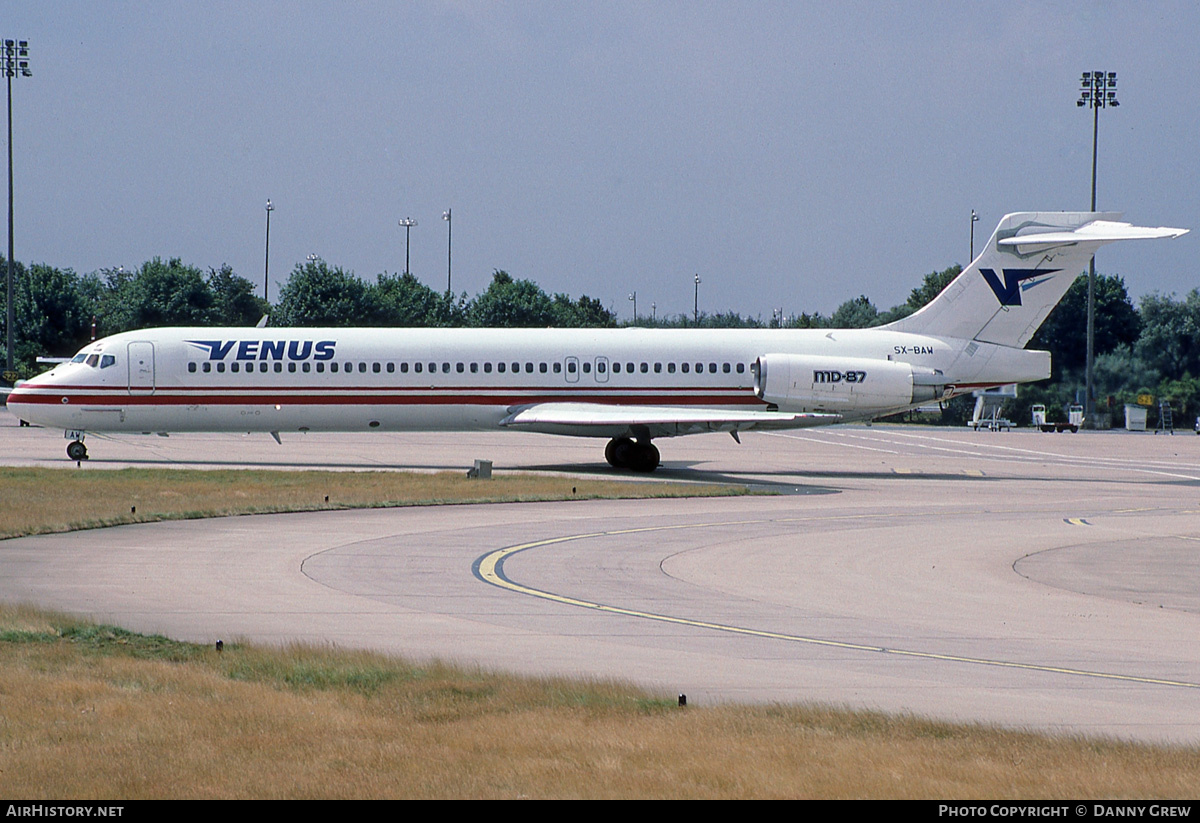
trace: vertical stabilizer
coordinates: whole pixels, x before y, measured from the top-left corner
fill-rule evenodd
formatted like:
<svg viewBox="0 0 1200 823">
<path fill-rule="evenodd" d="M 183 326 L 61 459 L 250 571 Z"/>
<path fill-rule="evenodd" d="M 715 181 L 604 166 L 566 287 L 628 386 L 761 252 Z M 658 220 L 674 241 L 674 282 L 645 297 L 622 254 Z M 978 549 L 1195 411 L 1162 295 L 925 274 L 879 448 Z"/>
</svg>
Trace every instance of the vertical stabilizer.
<svg viewBox="0 0 1200 823">
<path fill-rule="evenodd" d="M 1025 212 L 1005 215 L 979 256 L 931 302 L 912 315 L 885 327 L 893 330 L 966 339 L 1020 348 L 1025 346 L 1080 273 L 1084 273 L 1093 254 L 1102 245 L 1119 240 L 1173 237 L 1186 233 L 1185 229 L 1136 227 L 1119 221 L 1120 213 L 1072 212 Z"/>
</svg>

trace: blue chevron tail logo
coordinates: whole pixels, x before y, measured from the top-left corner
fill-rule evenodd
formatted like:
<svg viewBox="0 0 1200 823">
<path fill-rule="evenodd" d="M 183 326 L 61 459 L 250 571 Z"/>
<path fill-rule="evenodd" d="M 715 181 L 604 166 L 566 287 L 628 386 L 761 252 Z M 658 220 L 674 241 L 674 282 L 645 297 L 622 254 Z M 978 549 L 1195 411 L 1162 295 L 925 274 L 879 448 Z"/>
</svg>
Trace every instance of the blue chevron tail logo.
<svg viewBox="0 0 1200 823">
<path fill-rule="evenodd" d="M 982 275 L 1002 306 L 1022 306 L 1021 298 L 1022 282 L 1040 276 L 1044 277 L 1055 273 L 1061 270 L 1019 269 L 1002 269 L 1003 283 L 992 268 L 979 269 Z M 1032 282 L 1025 287 L 1037 284 Z"/>
</svg>

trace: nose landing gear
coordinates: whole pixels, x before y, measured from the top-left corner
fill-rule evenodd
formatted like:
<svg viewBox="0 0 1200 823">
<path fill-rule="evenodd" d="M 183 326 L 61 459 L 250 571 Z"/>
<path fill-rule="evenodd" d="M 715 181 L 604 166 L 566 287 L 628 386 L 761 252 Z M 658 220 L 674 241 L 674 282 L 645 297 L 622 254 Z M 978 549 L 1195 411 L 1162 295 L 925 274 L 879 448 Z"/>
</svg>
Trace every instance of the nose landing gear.
<svg viewBox="0 0 1200 823">
<path fill-rule="evenodd" d="M 77 461 L 88 460 L 88 455 L 87 448 L 81 440 L 76 440 L 67 445 L 67 455 L 72 460 Z"/>
<path fill-rule="evenodd" d="M 653 472 L 660 464 L 660 455 L 658 450 L 648 439 L 636 441 L 623 436 L 610 441 L 605 448 L 605 459 L 615 468 L 627 468 L 633 471 L 644 473 Z"/>
</svg>

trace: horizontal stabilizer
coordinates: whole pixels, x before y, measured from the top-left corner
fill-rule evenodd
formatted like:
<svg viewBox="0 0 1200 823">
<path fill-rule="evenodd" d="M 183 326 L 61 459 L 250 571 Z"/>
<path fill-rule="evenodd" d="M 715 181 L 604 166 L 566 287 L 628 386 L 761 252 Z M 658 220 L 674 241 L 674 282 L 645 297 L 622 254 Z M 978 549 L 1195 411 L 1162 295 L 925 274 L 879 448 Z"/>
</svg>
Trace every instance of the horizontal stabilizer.
<svg viewBox="0 0 1200 823">
<path fill-rule="evenodd" d="M 1121 222 L 1096 220 L 1071 231 L 1035 231 L 1023 230 L 1015 236 L 1005 238 L 997 241 L 998 246 L 1015 246 L 1024 251 L 1026 246 L 1056 246 L 1073 244 L 1083 242 L 1111 242 L 1134 239 L 1154 239 L 1175 238 L 1184 235 L 1190 230 L 1167 227 L 1143 227 Z"/>
</svg>

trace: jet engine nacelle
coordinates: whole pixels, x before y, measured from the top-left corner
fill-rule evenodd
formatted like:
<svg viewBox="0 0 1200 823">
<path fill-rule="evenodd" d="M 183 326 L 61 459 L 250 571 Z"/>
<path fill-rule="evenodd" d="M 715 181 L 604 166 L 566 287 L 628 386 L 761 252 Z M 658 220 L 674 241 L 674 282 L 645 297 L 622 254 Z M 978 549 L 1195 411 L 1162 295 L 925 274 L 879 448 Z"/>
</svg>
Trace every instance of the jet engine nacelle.
<svg viewBox="0 0 1200 823">
<path fill-rule="evenodd" d="M 902 362 L 865 358 L 786 354 L 768 354 L 758 358 L 755 365 L 755 391 L 759 398 L 784 410 L 815 411 L 839 411 L 896 409 L 933 400 L 943 396 L 945 379 L 935 370 Z"/>
</svg>

